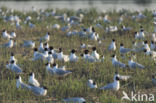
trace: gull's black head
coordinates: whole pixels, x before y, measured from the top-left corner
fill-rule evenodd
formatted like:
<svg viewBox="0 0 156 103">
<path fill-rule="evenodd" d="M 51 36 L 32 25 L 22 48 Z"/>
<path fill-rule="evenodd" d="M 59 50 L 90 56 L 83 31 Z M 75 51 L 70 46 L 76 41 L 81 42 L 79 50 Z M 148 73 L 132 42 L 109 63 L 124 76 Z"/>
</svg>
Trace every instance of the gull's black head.
<svg viewBox="0 0 156 103">
<path fill-rule="evenodd" d="M 121 43 L 120 46 L 123 46 L 123 43 Z"/>
<path fill-rule="evenodd" d="M 144 49 L 144 52 L 147 52 L 147 49 Z"/>
<path fill-rule="evenodd" d="M 53 46 L 50 46 L 49 49 L 52 50 L 54 49 Z"/>
<path fill-rule="evenodd" d="M 46 90 L 49 89 L 45 86 L 42 87 Z"/>
<path fill-rule="evenodd" d="M 53 67 L 56 66 L 56 63 L 53 63 Z"/>
<path fill-rule="evenodd" d="M 15 79 L 19 79 L 20 76 L 18 74 Z"/>
<path fill-rule="evenodd" d="M 143 42 L 146 44 L 149 42 L 147 40 Z"/>
<path fill-rule="evenodd" d="M 51 33 L 47 32 L 48 35 L 51 35 L 49 34 Z"/>
<path fill-rule="evenodd" d="M 141 24 L 140 29 L 144 27 L 142 26 Z"/>
<path fill-rule="evenodd" d="M 96 49 L 96 47 L 93 47 L 92 50 L 95 51 Z"/>
<path fill-rule="evenodd" d="M 114 54 L 110 57 L 114 58 L 115 56 L 115 54 Z"/>
<path fill-rule="evenodd" d="M 33 74 L 32 71 L 29 75 L 30 76 L 34 75 Z"/>
<path fill-rule="evenodd" d="M 59 52 L 62 52 L 62 48 L 59 48 Z"/>
<path fill-rule="evenodd" d="M 77 50 L 73 49 L 72 48 L 71 53 L 75 53 L 76 51 Z"/>
<path fill-rule="evenodd" d="M 47 43 L 44 43 L 44 47 L 45 46 L 49 43 L 45 42 Z"/>
<path fill-rule="evenodd" d="M 48 51 L 48 49 L 46 48 L 44 48 L 44 51 Z"/>
<path fill-rule="evenodd" d="M 13 64 L 15 61 L 13 60 L 9 63 Z"/>
<path fill-rule="evenodd" d="M 154 44 L 154 41 L 152 40 L 151 39 L 151 43 Z"/>
<path fill-rule="evenodd" d="M 96 83 L 97 82 L 93 81 L 93 85 L 96 85 Z"/>
<path fill-rule="evenodd" d="M 80 54 L 81 57 L 85 56 L 83 55 L 85 54 Z"/>
<path fill-rule="evenodd" d="M 92 28 L 92 32 L 95 32 L 95 28 L 93 26 Z"/>
<path fill-rule="evenodd" d="M 34 48 L 34 51 L 38 51 L 38 49 L 36 48 Z"/>
<path fill-rule="evenodd" d="M 117 81 L 121 80 L 120 79 L 117 75 L 115 79 L 117 80 L 115 81 Z"/>
<path fill-rule="evenodd" d="M 3 32 L 7 31 L 5 30 L 7 29 L 3 29 Z"/>
<path fill-rule="evenodd" d="M 49 63 L 44 64 L 47 66 Z"/>
<path fill-rule="evenodd" d="M 52 52 L 48 52 L 48 54 L 52 54 Z"/>
<path fill-rule="evenodd" d="M 113 42 L 115 42 L 115 39 L 112 39 Z"/>
<path fill-rule="evenodd" d="M 83 29 L 84 32 L 86 32 L 86 29 Z"/>
<path fill-rule="evenodd" d="M 11 52 L 11 56 L 14 56 L 14 54 L 15 53 Z"/>
<path fill-rule="evenodd" d="M 89 53 L 89 50 L 85 50 L 84 53 L 87 54 Z"/>
<path fill-rule="evenodd" d="M 155 77 L 156 76 L 152 75 L 152 79 L 155 79 Z"/>
</svg>

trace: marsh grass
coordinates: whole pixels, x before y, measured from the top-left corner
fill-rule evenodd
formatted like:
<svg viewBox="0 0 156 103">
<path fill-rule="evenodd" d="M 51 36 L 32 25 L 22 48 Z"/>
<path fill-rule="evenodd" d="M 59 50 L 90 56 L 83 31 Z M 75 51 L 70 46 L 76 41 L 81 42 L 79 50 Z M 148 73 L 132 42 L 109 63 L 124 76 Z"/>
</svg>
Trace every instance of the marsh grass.
<svg viewBox="0 0 156 103">
<path fill-rule="evenodd" d="M 0 103 L 49 103 L 61 103 L 63 98 L 72 97 L 84 97 L 87 101 L 87 103 L 121 103 L 122 92 L 123 90 L 129 93 L 132 91 L 139 91 L 147 93 L 151 93 L 156 94 L 156 90 L 154 86 L 151 81 L 151 75 L 155 74 L 155 65 L 153 61 L 142 53 L 137 53 L 137 61 L 147 67 L 143 70 L 137 69 L 132 70 L 130 69 L 118 69 L 118 73 L 125 75 L 130 75 L 133 77 L 127 82 L 121 82 L 121 88 L 118 92 L 108 91 L 101 91 L 97 89 L 93 90 L 88 88 L 86 84 L 88 79 L 91 78 L 96 81 L 99 87 L 103 86 L 113 81 L 113 76 L 116 70 L 112 65 L 110 56 L 114 53 L 110 53 L 107 49 L 113 37 L 117 42 L 118 49 L 120 44 L 122 41 L 128 49 L 132 47 L 132 42 L 134 39 L 134 32 L 139 30 L 140 25 L 143 25 L 147 36 L 147 40 L 150 41 L 150 36 L 153 29 L 152 23 L 153 19 L 151 11 L 146 10 L 142 12 L 148 17 L 142 20 L 131 20 L 130 16 L 137 13 L 130 11 L 120 11 L 118 12 L 114 10 L 105 13 L 101 13 L 97 12 L 95 8 L 88 10 L 84 10 L 84 15 L 86 15 L 83 20 L 81 25 L 84 27 L 94 26 L 97 22 L 93 22 L 99 15 L 103 15 L 107 14 L 110 15 L 111 22 L 110 25 L 118 25 L 119 27 L 117 20 L 121 14 L 125 14 L 124 20 L 123 24 L 133 28 L 133 30 L 129 32 L 122 32 L 122 36 L 120 32 L 112 33 L 105 33 L 104 29 L 95 28 L 98 33 L 102 39 L 102 44 L 99 46 L 97 42 L 84 38 L 80 38 L 77 36 L 70 37 L 66 37 L 66 33 L 61 31 L 46 27 L 57 23 L 61 25 L 61 27 L 66 25 L 60 21 L 56 20 L 51 16 L 47 17 L 43 15 L 41 16 L 44 21 L 37 21 L 35 18 L 37 17 L 37 13 L 30 12 L 24 13 L 15 10 L 12 14 L 10 11 L 7 15 L 14 14 L 12 15 L 17 15 L 21 18 L 22 22 L 28 15 L 32 17 L 31 23 L 35 23 L 36 27 L 32 29 L 27 26 L 27 24 L 21 24 L 23 29 L 18 29 L 14 26 L 10 25 L 10 22 L 4 22 L 1 15 L 0 18 L 0 26 L 1 30 L 5 27 L 9 32 L 16 29 L 17 36 L 16 40 L 17 44 L 15 48 L 10 49 L 0 48 L 0 97 Z M 38 40 L 42 35 L 43 37 L 48 30 L 50 33 L 50 42 L 47 42 L 55 48 L 62 47 L 65 54 L 69 54 L 72 48 L 78 49 L 77 55 L 79 56 L 84 51 L 80 49 L 80 44 L 82 43 L 94 45 L 97 47 L 97 50 L 100 54 L 105 56 L 105 61 L 98 63 L 87 63 L 81 59 L 76 63 L 64 63 L 57 61 L 57 63 L 61 66 L 65 65 L 70 70 L 74 73 L 64 78 L 60 79 L 56 77 L 50 75 L 46 73 L 45 68 L 45 62 L 39 61 L 32 61 L 28 60 L 33 57 L 33 50 L 31 49 L 20 47 L 24 40 L 34 40 L 37 44 L 37 48 L 39 44 Z M 5 67 L 6 62 L 9 58 L 11 52 L 14 52 L 15 56 L 18 60 L 17 64 L 27 73 L 21 75 L 24 82 L 27 83 L 29 74 L 30 72 L 34 72 L 41 85 L 44 85 L 48 87 L 48 93 L 46 97 L 40 97 L 36 96 L 30 92 L 22 89 L 16 89 L 16 81 L 15 79 L 16 75 L 7 70 Z M 57 14 L 67 13 L 68 16 L 77 15 L 75 11 L 66 9 L 63 10 L 57 9 Z M 119 50 L 115 52 L 119 60 L 127 64 L 128 58 L 131 54 L 127 54 L 125 61 L 120 57 Z M 0 37 L 0 44 L 8 42 L 1 37 Z M 105 28 L 108 24 L 99 21 Z M 77 30 L 81 30 L 80 27 L 76 27 Z M 6 8 L 3 8 L 3 12 L 7 10 Z M 46 10 L 47 12 L 52 10 Z M 124 101 L 127 103 L 129 101 Z M 91 48 L 88 49 L 91 50 Z"/>
</svg>

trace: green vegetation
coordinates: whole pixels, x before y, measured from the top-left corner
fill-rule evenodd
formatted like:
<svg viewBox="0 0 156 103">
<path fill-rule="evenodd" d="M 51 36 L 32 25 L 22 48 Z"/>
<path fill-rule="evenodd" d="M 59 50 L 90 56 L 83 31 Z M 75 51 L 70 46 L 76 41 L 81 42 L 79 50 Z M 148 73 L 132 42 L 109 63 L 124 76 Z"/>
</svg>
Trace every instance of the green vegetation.
<svg viewBox="0 0 156 103">
<path fill-rule="evenodd" d="M 134 31 L 138 31 L 141 24 L 146 32 L 146 36 L 148 41 L 152 40 L 150 35 L 153 31 L 153 19 L 152 12 L 147 10 L 143 11 L 143 14 L 147 16 L 145 19 L 139 20 L 132 20 L 131 16 L 138 13 L 126 10 L 122 10 L 118 12 L 114 10 L 104 13 L 100 13 L 95 10 L 97 9 L 91 9 L 89 10 L 83 10 L 84 18 L 81 24 L 81 27 L 75 27 L 72 28 L 80 31 L 82 26 L 83 27 L 87 28 L 91 26 L 94 26 L 98 23 L 102 23 L 103 29 L 95 27 L 95 31 L 99 34 L 100 38 L 102 38 L 102 43 L 100 46 L 97 41 L 93 41 L 87 38 L 81 38 L 77 36 L 67 37 L 65 32 L 58 30 L 49 28 L 56 23 L 60 24 L 62 26 L 68 25 L 56 19 L 52 16 L 46 17 L 43 13 L 41 16 L 43 20 L 39 21 L 35 18 L 37 18 L 38 14 L 30 11 L 25 13 L 19 11 L 9 12 L 5 15 L 18 15 L 23 22 L 27 16 L 31 16 L 32 18 L 31 22 L 37 26 L 34 28 L 29 28 L 28 25 L 21 22 L 22 29 L 16 29 L 16 26 L 12 25 L 11 26 L 11 22 L 4 22 L 2 14 L 0 17 L 0 25 L 1 31 L 5 28 L 9 33 L 14 29 L 17 35 L 15 39 L 17 43 L 16 47 L 12 48 L 0 48 L 0 103 L 61 103 L 63 98 L 72 97 L 84 97 L 87 101 L 87 103 L 121 103 L 122 91 L 124 91 L 130 94 L 131 91 L 156 94 L 156 87 L 152 84 L 151 77 L 152 75 L 156 74 L 155 69 L 156 66 L 152 60 L 142 52 L 137 54 L 137 61 L 147 67 L 143 70 L 137 69 L 118 69 L 119 74 L 127 75 L 131 75 L 132 77 L 129 81 L 125 82 L 121 82 L 121 88 L 118 92 L 110 91 L 102 91 L 98 89 L 88 89 L 87 84 L 88 78 L 91 78 L 96 81 L 98 87 L 102 87 L 108 83 L 113 82 L 113 77 L 116 70 L 112 65 L 110 56 L 114 53 L 107 50 L 108 46 L 113 38 L 115 38 L 117 42 L 117 50 L 115 53 L 119 60 L 127 64 L 128 62 L 128 58 L 132 53 L 127 54 L 124 60 L 120 57 L 119 50 L 120 42 L 124 43 L 126 48 L 132 48 L 132 41 L 134 41 Z M 45 35 L 48 30 L 50 33 L 50 42 L 47 42 L 55 48 L 62 47 L 64 54 L 70 54 L 71 49 L 75 48 L 78 52 L 75 54 L 79 56 L 84 51 L 80 49 L 80 45 L 83 41 L 83 43 L 92 45 L 96 46 L 99 54 L 105 56 L 105 61 L 98 63 L 85 63 L 82 59 L 75 63 L 66 63 L 55 61 L 61 66 L 65 65 L 65 66 L 74 73 L 64 78 L 59 79 L 46 73 L 45 62 L 39 61 L 30 61 L 29 59 L 33 57 L 33 49 L 21 47 L 23 40 L 34 40 L 37 48 L 39 45 L 39 38 Z M 15 77 L 17 76 L 5 68 L 6 61 L 8 61 L 10 56 L 10 52 L 14 52 L 17 63 L 26 73 L 22 74 L 21 76 L 24 82 L 27 83 L 30 72 L 34 72 L 40 84 L 48 87 L 48 94 L 44 97 L 40 97 L 36 96 L 30 92 L 22 89 L 16 89 L 16 82 Z M 123 13 L 124 17 L 123 25 L 134 28 L 128 32 L 122 32 L 120 29 L 119 32 L 111 33 L 106 33 L 105 28 L 109 25 L 117 25 L 121 30 L 121 25 L 118 24 L 118 19 Z M 105 14 L 109 14 L 109 18 L 112 22 L 109 24 L 105 23 L 102 21 L 94 21 L 99 15 L 104 16 Z M 78 15 L 75 11 L 66 9 L 62 10 L 57 9 L 56 11 L 57 15 L 62 15 L 62 13 L 67 13 L 68 16 Z M 0 45 L 7 41 L 0 36 Z M 3 8 L 4 13 L 8 9 Z M 52 11 L 48 9 L 44 11 L 46 12 Z M 91 51 L 91 47 L 87 49 Z M 128 103 L 128 100 L 123 102 Z"/>
</svg>

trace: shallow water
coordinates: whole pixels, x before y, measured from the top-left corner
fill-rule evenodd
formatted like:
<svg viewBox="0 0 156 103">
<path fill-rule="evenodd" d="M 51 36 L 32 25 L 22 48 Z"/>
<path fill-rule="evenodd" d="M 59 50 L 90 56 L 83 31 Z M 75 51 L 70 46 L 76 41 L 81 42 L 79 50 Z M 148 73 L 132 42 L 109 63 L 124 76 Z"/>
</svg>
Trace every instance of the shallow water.
<svg viewBox="0 0 156 103">
<path fill-rule="evenodd" d="M 22 10 L 27 10 L 27 11 L 32 9 L 33 5 L 36 9 L 41 9 L 54 8 L 58 8 L 62 9 L 65 8 L 72 9 L 76 10 L 81 8 L 82 9 L 86 9 L 93 8 L 93 7 L 100 11 L 104 11 L 114 9 L 119 10 L 123 8 L 125 9 L 134 10 L 138 10 L 151 9 L 155 9 L 156 5 L 156 2 L 152 2 L 152 3 L 146 5 L 138 4 L 137 4 L 132 1 L 128 1 L 130 2 L 126 1 L 126 2 L 122 1 L 118 0 L 120 1 L 113 2 L 105 1 L 106 2 L 98 1 L 36 1 L 38 2 L 32 1 L 22 1 L 18 2 L 14 1 L 1 1 L 0 3 L 0 7 L 5 6 L 5 7 L 19 10 L 24 11 Z"/>
</svg>

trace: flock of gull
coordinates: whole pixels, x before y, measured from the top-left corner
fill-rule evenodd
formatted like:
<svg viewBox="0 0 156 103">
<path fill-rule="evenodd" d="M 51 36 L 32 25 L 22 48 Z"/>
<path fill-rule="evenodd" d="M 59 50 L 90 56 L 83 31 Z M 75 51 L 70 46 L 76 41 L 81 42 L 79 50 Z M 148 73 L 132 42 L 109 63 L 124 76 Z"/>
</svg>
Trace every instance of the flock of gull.
<svg viewBox="0 0 156 103">
<path fill-rule="evenodd" d="M 46 62 L 45 67 L 45 71 L 51 75 L 55 75 L 62 78 L 73 73 L 73 72 L 65 69 L 68 69 L 64 66 L 60 66 L 55 62 L 56 60 L 64 62 L 78 62 L 79 60 L 83 60 L 86 62 L 94 63 L 95 62 L 101 62 L 105 60 L 105 55 L 100 55 L 97 51 L 97 47 L 92 45 L 88 45 L 83 43 L 79 47 L 85 51 L 79 56 L 76 54 L 77 50 L 76 49 L 72 49 L 69 55 L 64 54 L 62 48 L 55 48 L 48 43 L 51 39 L 51 34 L 52 33 L 48 32 L 37 41 L 27 40 L 23 41 L 22 47 L 27 48 L 32 48 L 34 52 L 30 61 L 36 61 L 40 60 Z M 112 38 L 108 47 L 107 51 L 114 53 L 111 57 L 112 57 L 112 65 L 116 68 L 123 68 L 140 69 L 144 69 L 147 67 L 143 64 L 141 64 L 136 61 L 136 53 L 143 52 L 153 60 L 156 61 L 156 34 L 155 36 L 156 28 L 156 12 L 153 10 L 153 18 L 154 32 L 149 36 L 151 37 L 151 41 L 150 45 L 146 39 L 146 33 L 142 25 L 139 30 L 134 33 L 134 41 L 132 42 L 133 48 L 126 48 L 123 42 L 122 44 L 121 42 L 119 50 L 116 44 L 116 39 Z M 42 20 L 42 16 L 53 16 L 56 20 L 60 21 L 67 26 L 62 27 L 58 23 L 51 26 L 52 29 L 56 29 L 65 32 L 67 37 L 71 38 L 69 37 L 76 35 L 81 38 L 87 38 L 91 40 L 100 44 L 103 42 L 99 34 L 97 33 L 95 28 L 104 29 L 102 24 L 98 23 L 94 26 L 91 26 L 87 28 L 81 27 L 81 30 L 71 29 L 72 27 L 79 26 L 81 22 L 82 24 L 83 18 L 88 15 L 83 14 L 83 10 L 78 10 L 79 16 L 69 16 L 65 13 L 61 15 L 57 15 L 57 13 L 55 10 L 48 12 L 43 10 L 37 11 L 34 7 L 32 12 L 38 13 L 38 17 L 34 19 L 39 21 Z M 28 82 L 29 84 L 23 82 L 20 74 L 24 73 L 21 67 L 17 64 L 18 60 L 15 57 L 14 53 L 12 51 L 10 59 L 6 62 L 6 68 L 17 75 L 16 80 L 16 87 L 24 89 L 30 91 L 36 95 L 41 96 L 46 96 L 47 92 L 51 92 L 45 86 L 41 86 L 39 82 L 35 77 L 35 73 L 30 73 Z M 102 87 L 98 87 L 95 81 L 93 80 L 94 78 L 88 80 L 87 82 L 88 88 L 104 90 L 111 90 L 118 91 L 120 88 L 120 81 L 126 81 L 133 76 L 127 75 L 120 75 L 117 70 L 114 74 L 113 82 Z M 3 18 L 3 22 L 11 22 L 11 25 L 15 25 L 17 30 L 20 29 L 22 30 L 22 24 L 28 25 L 31 29 L 37 26 L 31 22 L 32 16 L 27 16 L 24 21 L 20 19 L 20 16 L 16 15 L 8 15 L 8 13 L 14 11 L 8 10 L 4 12 L 1 8 L 0 14 Z M 18 34 L 14 31 L 9 32 L 5 29 L 3 29 L 2 34 L 2 38 L 9 42 L 0 45 L 1 48 L 8 48 L 12 49 L 19 43 L 14 41 L 14 40 Z M 119 30 L 117 26 L 112 26 L 108 23 L 112 22 L 108 15 L 103 16 L 105 17 L 99 16 L 96 21 L 101 21 L 109 25 L 105 29 L 106 33 L 111 33 L 115 32 Z M 82 97 L 72 97 L 63 99 L 64 102 L 86 103 L 86 100 Z M 122 58 L 125 58 L 127 53 L 131 52 L 132 54 L 126 64 L 123 63 L 116 58 L 118 57 L 115 53 L 118 49 Z M 143 13 L 142 15 L 142 11 L 137 13 L 139 14 L 131 16 L 132 21 L 133 20 L 137 19 L 141 20 L 147 17 Z M 128 32 L 132 30 L 132 27 L 126 27 L 122 24 L 122 31 Z M 124 15 L 121 15 L 118 20 L 121 25 L 124 20 Z M 156 80 L 153 76 L 151 81 L 156 85 Z M 38 46 L 36 45 L 36 41 L 41 44 Z M 92 51 L 90 51 L 86 48 L 92 48 Z M 47 28 L 51 28 L 48 25 Z"/>
</svg>

